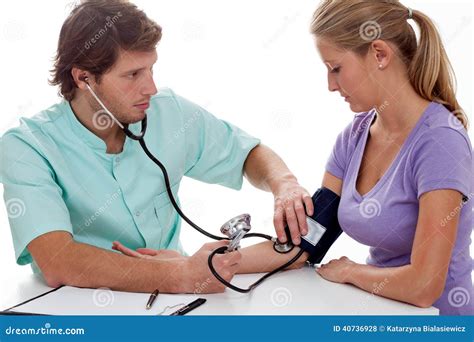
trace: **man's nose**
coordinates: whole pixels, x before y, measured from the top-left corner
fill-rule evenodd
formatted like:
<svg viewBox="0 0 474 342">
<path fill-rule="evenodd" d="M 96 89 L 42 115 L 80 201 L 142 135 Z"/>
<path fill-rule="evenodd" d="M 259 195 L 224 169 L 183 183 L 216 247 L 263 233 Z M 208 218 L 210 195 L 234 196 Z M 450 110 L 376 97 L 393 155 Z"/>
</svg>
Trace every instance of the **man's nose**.
<svg viewBox="0 0 474 342">
<path fill-rule="evenodd" d="M 151 96 L 157 93 L 158 91 L 153 78 L 153 73 L 151 72 L 150 71 L 146 77 L 146 80 L 144 81 L 142 90 L 142 94 L 147 96 Z"/>
</svg>

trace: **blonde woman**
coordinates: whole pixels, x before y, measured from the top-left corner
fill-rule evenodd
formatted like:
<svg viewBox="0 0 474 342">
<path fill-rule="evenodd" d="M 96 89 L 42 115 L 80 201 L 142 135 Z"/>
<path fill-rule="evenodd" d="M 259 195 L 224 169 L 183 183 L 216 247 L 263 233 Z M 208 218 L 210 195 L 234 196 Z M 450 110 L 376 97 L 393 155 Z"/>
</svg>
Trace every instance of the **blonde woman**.
<svg viewBox="0 0 474 342">
<path fill-rule="evenodd" d="M 451 67 L 437 30 L 432 21 L 422 12 L 408 8 L 397 1 L 336 1 L 323 1 L 314 14 L 311 29 L 317 49 L 327 69 L 329 91 L 339 92 L 354 113 L 359 113 L 339 136 L 327 164 L 323 184 L 341 196 L 338 216 L 342 229 L 354 239 L 372 248 L 366 264 L 357 264 L 345 256 L 321 266 L 317 271 L 323 278 L 335 282 L 352 284 L 368 292 L 423 307 L 435 306 L 445 315 L 472 314 L 472 261 L 469 250 L 472 227 L 472 200 L 473 192 L 472 148 L 467 132 L 467 119 L 455 97 Z M 409 20 L 420 28 L 419 42 Z"/>
</svg>

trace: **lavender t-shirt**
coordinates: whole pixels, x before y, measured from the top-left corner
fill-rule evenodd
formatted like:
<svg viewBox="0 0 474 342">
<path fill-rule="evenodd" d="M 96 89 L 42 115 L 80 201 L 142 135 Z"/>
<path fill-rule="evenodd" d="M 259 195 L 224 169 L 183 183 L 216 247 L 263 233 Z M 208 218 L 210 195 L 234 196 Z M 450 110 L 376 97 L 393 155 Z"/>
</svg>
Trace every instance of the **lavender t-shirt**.
<svg viewBox="0 0 474 342">
<path fill-rule="evenodd" d="M 355 115 L 353 122 L 339 135 L 325 170 L 343 181 L 338 217 L 343 231 L 359 242 L 371 247 L 367 263 L 379 267 L 395 267 L 409 264 L 419 211 L 419 199 L 422 194 L 436 189 L 454 189 L 463 194 L 465 201 L 447 215 L 442 225 L 460 210 L 460 216 L 456 241 L 451 260 L 444 292 L 433 306 L 439 308 L 442 315 L 473 315 L 472 280 L 471 282 L 472 260 L 469 249 L 473 224 L 472 219 L 473 178 L 472 147 L 466 131 L 457 119 L 442 104 L 431 102 L 404 143 L 400 151 L 384 175 L 369 192 L 362 197 L 356 189 L 356 181 L 371 124 L 376 116 L 375 110 Z"/>
</svg>

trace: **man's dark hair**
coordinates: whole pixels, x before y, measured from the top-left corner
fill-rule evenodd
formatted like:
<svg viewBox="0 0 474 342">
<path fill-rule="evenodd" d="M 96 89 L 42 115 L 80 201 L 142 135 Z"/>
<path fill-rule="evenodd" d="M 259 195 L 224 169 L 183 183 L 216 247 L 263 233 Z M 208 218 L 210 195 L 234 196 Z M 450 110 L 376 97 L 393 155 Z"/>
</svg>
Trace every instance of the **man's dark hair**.
<svg viewBox="0 0 474 342">
<path fill-rule="evenodd" d="M 70 102 L 74 97 L 77 86 L 71 73 L 72 68 L 76 67 L 87 71 L 96 77 L 96 81 L 100 82 L 100 77 L 112 67 L 118 58 L 120 50 L 131 51 L 153 51 L 161 38 L 161 27 L 133 4 L 124 0 L 86 0 L 80 2 L 71 12 L 61 28 L 57 51 L 54 61 L 54 67 L 51 71 L 52 77 L 49 84 L 59 86 L 59 94 Z"/>
</svg>

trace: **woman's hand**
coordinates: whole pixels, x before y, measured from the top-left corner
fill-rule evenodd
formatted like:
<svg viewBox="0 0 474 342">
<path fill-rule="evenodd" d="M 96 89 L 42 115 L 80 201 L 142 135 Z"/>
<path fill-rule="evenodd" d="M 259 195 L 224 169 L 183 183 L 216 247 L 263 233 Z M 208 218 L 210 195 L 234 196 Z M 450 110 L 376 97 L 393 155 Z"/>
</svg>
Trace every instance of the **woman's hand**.
<svg viewBox="0 0 474 342">
<path fill-rule="evenodd" d="M 135 251 L 125 246 L 118 241 L 113 241 L 112 249 L 116 250 L 120 252 L 125 255 L 133 257 L 149 259 L 159 260 L 180 259 L 178 258 L 184 259 L 187 258 L 176 251 L 172 250 L 157 250 L 146 248 L 139 248 Z"/>
<path fill-rule="evenodd" d="M 325 279 L 333 282 L 340 283 L 350 283 L 349 279 L 353 268 L 357 264 L 348 258 L 344 256 L 340 258 L 332 260 L 326 264 L 321 265 L 320 267 L 316 269 L 316 272 Z"/>
</svg>

